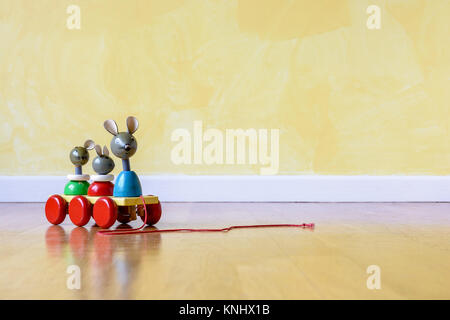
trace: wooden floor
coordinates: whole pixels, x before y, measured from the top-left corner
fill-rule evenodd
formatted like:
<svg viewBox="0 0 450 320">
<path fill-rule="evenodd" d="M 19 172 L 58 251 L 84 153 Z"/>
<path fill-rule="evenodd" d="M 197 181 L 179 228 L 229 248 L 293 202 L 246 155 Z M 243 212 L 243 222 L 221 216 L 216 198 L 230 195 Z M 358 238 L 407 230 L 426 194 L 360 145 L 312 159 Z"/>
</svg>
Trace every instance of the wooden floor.
<svg viewBox="0 0 450 320">
<path fill-rule="evenodd" d="M 151 234 L 107 237 L 97 234 L 92 221 L 84 228 L 74 227 L 67 218 L 61 226 L 50 226 L 44 218 L 44 203 L 18 204 L 0 204 L 0 298 L 51 299 L 137 299 L 311 299 L 450 299 L 450 204 L 401 204 L 233 203 L 163 203 L 163 219 L 157 224 L 158 229 L 184 227 L 221 227 L 236 224 L 288 223 L 316 222 L 315 231 L 288 228 L 280 229 L 234 230 L 227 233 L 205 233 Z M 367 268 L 372 264 L 380 267 L 381 290 L 370 290 L 367 286 Z M 66 284 L 68 277 L 67 268 L 72 265 L 79 265 L 81 273 L 81 289 L 69 289 Z"/>
</svg>

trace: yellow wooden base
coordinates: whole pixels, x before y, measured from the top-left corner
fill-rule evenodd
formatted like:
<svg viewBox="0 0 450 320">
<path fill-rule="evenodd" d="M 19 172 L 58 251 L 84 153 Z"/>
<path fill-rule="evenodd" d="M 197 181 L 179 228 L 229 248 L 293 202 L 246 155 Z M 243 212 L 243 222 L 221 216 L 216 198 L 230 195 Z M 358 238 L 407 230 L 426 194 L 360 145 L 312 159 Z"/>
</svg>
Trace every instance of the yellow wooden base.
<svg viewBox="0 0 450 320">
<path fill-rule="evenodd" d="M 142 199 L 139 197 L 115 197 L 111 196 L 108 198 L 111 198 L 115 202 L 117 206 L 129 206 L 138 205 L 142 204 Z M 143 197 L 146 204 L 155 204 L 159 201 L 157 196 L 149 195 L 143 196 Z M 84 196 L 90 203 L 94 204 L 100 197 L 96 196 Z M 61 195 L 61 197 L 65 199 L 68 203 L 69 202 L 76 196 L 72 195 Z"/>
</svg>

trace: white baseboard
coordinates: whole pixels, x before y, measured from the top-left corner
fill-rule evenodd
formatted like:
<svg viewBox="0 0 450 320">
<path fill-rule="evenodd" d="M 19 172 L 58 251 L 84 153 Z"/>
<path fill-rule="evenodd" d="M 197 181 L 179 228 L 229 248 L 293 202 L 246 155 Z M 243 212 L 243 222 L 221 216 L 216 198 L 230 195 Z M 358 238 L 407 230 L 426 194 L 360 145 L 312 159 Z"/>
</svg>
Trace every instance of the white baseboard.
<svg viewBox="0 0 450 320">
<path fill-rule="evenodd" d="M 298 202 L 444 202 L 450 201 L 450 176 L 324 176 L 320 175 L 302 176 L 220 176 L 154 175 L 140 177 L 144 193 L 158 195 L 161 201 L 188 202 Z M 0 202 L 45 202 L 49 195 L 61 193 L 67 181 L 66 177 L 46 176 L 0 176 Z"/>
</svg>

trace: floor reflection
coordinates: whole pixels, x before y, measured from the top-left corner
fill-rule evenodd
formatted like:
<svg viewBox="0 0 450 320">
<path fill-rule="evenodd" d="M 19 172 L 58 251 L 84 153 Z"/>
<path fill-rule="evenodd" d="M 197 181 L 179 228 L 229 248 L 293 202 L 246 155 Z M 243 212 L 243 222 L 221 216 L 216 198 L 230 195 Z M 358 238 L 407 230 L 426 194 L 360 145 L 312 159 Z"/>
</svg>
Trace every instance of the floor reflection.
<svg viewBox="0 0 450 320">
<path fill-rule="evenodd" d="M 53 259 L 57 259 L 70 265 L 74 264 L 79 266 L 82 271 L 82 288 L 90 287 L 97 297 L 102 297 L 112 290 L 118 290 L 119 297 L 125 299 L 129 297 L 130 289 L 135 281 L 143 260 L 158 255 L 161 244 L 161 233 L 147 233 L 134 235 L 120 235 L 106 236 L 97 232 L 101 229 L 94 224 L 88 229 L 84 227 L 73 227 L 67 235 L 66 229 L 59 225 L 52 225 L 46 230 L 45 241 L 48 255 Z M 129 224 L 119 224 L 114 230 L 132 229 Z M 143 230 L 155 230 L 157 227 L 147 227 Z M 81 290 L 78 294 L 83 295 Z"/>
</svg>

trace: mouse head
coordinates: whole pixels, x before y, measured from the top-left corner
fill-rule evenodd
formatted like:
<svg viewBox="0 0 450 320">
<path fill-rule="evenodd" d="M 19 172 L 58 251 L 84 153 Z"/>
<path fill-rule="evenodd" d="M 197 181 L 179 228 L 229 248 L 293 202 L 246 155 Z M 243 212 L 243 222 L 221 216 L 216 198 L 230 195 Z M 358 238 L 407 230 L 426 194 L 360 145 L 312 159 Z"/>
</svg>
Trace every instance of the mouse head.
<svg viewBox="0 0 450 320">
<path fill-rule="evenodd" d="M 88 150 L 92 150 L 94 148 L 95 144 L 92 140 L 86 140 L 84 144 L 84 146 L 78 146 L 73 148 L 70 152 L 70 161 L 76 166 L 82 166 L 88 162 L 89 158 L 89 154 Z"/>
<path fill-rule="evenodd" d="M 110 147 L 113 154 L 118 157 L 122 159 L 128 159 L 136 153 L 137 147 L 137 142 L 133 135 L 133 134 L 138 128 L 138 121 L 135 117 L 129 116 L 126 121 L 128 132 L 118 132 L 118 126 L 114 120 L 106 120 L 104 123 L 104 128 L 114 136 L 111 141 Z"/>
<path fill-rule="evenodd" d="M 93 168 L 96 173 L 100 175 L 105 175 L 109 173 L 114 169 L 115 165 L 113 160 L 109 156 L 109 152 L 106 146 L 103 147 L 103 152 L 100 145 L 96 145 L 95 148 L 96 151 L 98 156 L 93 160 L 92 165 Z"/>
</svg>

